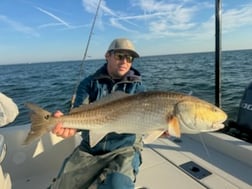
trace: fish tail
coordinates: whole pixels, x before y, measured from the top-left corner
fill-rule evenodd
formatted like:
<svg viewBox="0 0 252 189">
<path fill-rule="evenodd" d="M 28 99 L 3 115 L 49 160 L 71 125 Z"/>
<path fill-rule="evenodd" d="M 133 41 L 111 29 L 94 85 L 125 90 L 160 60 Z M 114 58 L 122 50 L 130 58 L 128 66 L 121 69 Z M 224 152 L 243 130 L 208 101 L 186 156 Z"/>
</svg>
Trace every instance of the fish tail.
<svg viewBox="0 0 252 189">
<path fill-rule="evenodd" d="M 31 128 L 24 142 L 25 146 L 26 145 L 30 143 L 34 140 L 41 137 L 42 136 L 50 130 L 50 126 L 52 123 L 52 118 L 51 113 L 45 110 L 34 104 L 30 103 L 27 103 L 25 104 L 31 111 L 30 117 L 31 121 Z"/>
</svg>

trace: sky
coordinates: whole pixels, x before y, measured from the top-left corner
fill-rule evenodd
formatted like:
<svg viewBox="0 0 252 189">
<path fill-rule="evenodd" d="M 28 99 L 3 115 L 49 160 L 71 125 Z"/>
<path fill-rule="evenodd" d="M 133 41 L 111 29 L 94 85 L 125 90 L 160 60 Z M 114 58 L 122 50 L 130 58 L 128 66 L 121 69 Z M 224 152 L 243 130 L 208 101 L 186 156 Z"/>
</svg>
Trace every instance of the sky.
<svg viewBox="0 0 252 189">
<path fill-rule="evenodd" d="M 137 51 L 141 56 L 163 55 L 170 54 L 198 52 L 206 52 L 215 50 L 215 0 L 102 0 L 92 34 L 90 35 L 99 0 L 0 0 L 0 64 L 33 63 L 40 62 L 76 60 L 82 60 L 86 50 L 87 54 L 86 59 L 97 59 L 104 58 L 104 55 L 110 43 L 113 39 L 122 37 L 130 39 L 134 44 Z M 252 0 L 222 0 L 222 50 L 252 49 Z M 91 37 L 89 45 L 88 44 L 89 35 Z"/>
</svg>

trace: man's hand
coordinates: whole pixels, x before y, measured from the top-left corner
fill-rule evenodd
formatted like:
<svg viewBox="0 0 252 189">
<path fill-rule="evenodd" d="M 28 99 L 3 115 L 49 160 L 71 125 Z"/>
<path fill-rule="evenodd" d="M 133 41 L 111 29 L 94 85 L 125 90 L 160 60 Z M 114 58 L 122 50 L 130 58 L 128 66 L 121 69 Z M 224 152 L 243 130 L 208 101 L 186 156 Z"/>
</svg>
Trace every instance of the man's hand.
<svg viewBox="0 0 252 189">
<path fill-rule="evenodd" d="M 52 133 L 63 138 L 68 138 L 76 134 L 77 130 L 72 128 L 64 128 L 62 127 L 62 123 L 58 123 L 52 130 Z M 59 111 L 58 111 L 54 113 L 54 116 L 57 117 L 63 116 L 63 113 Z"/>
</svg>

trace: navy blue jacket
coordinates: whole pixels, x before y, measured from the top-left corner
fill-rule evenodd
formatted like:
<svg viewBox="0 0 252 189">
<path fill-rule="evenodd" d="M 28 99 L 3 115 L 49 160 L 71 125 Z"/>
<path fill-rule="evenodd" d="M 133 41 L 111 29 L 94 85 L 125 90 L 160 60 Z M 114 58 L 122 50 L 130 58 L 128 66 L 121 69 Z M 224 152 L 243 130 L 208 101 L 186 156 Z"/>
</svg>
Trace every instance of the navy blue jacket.
<svg viewBox="0 0 252 189">
<path fill-rule="evenodd" d="M 141 75 L 136 69 L 132 68 L 130 70 L 125 77 L 120 80 L 116 80 L 112 79 L 109 75 L 107 71 L 107 64 L 105 64 L 93 74 L 82 80 L 78 87 L 74 107 L 78 107 L 82 104 L 87 104 L 100 99 L 110 93 L 116 91 L 122 91 L 126 93 L 132 94 L 144 91 L 144 87 L 141 80 Z M 96 146 L 91 149 L 89 145 L 89 132 L 82 130 L 82 136 L 83 140 L 82 141 L 81 146 L 83 150 L 93 154 L 101 154 L 112 151 L 118 148 L 132 145 L 135 141 L 135 135 L 129 134 L 122 134 L 110 133 L 105 136 Z"/>
</svg>

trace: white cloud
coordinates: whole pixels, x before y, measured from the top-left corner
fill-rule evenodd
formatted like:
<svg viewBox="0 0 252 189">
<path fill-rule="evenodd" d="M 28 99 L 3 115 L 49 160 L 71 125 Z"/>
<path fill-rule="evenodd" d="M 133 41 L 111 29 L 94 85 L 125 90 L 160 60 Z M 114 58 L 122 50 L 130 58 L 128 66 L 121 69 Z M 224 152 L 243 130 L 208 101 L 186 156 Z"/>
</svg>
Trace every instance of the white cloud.
<svg viewBox="0 0 252 189">
<path fill-rule="evenodd" d="M 30 35 L 35 37 L 39 37 L 40 35 L 37 31 L 32 28 L 21 23 L 13 20 L 7 17 L 8 16 L 0 15 L 0 21 L 1 21 L 5 23 L 11 27 L 15 30 L 22 33 Z"/>
<path fill-rule="evenodd" d="M 170 36 L 174 37 L 175 36 L 180 37 L 180 36 L 202 39 L 202 38 L 209 39 L 214 36 L 215 18 L 214 16 L 215 8 L 214 2 L 190 0 L 165 0 L 161 1 L 155 0 L 131 0 L 128 8 L 124 11 L 114 10 L 106 5 L 106 1 L 104 0 L 101 5 L 101 12 L 100 23 L 103 20 L 109 22 L 112 27 L 125 31 L 139 33 L 139 37 L 149 36 L 147 38 L 160 38 Z M 236 8 L 223 11 L 223 32 L 230 32 L 243 26 L 251 25 L 252 21 L 252 4 L 246 4 Z M 91 13 L 95 13 L 97 6 L 97 0 L 82 0 L 84 9 Z M 130 13 L 131 8 L 135 11 Z"/>
<path fill-rule="evenodd" d="M 110 24 L 114 27 L 125 31 L 128 32 L 135 32 L 135 30 L 132 30 L 126 27 L 119 21 L 121 19 L 111 18 L 110 20 Z"/>
<path fill-rule="evenodd" d="M 106 17 L 108 17 L 108 22 L 109 20 L 110 24 L 114 25 L 114 27 L 124 30 L 127 29 L 117 22 L 116 22 L 114 18 L 117 17 L 117 14 L 111 9 L 106 5 L 106 1 L 101 1 L 101 3 L 99 9 L 98 15 L 96 19 L 96 23 L 99 29 L 100 28 L 102 31 L 104 28 L 103 19 L 104 15 Z M 85 11 L 94 15 L 95 15 L 96 12 L 98 7 L 98 1 L 96 0 L 82 0 L 82 4 Z"/>
<path fill-rule="evenodd" d="M 96 0 L 82 0 L 82 4 L 85 10 L 88 12 L 93 14 L 96 13 L 97 8 L 98 4 L 98 1 Z M 113 10 L 106 6 L 106 1 L 101 1 L 100 7 L 101 11 L 101 13 L 107 15 L 112 16 L 116 16 L 116 14 Z"/>
<path fill-rule="evenodd" d="M 71 28 L 71 25 L 69 24 L 65 21 L 52 13 L 45 10 L 39 7 L 35 7 L 36 9 L 45 14 L 49 16 L 55 20 L 58 21 L 59 24 L 57 25 L 63 25 L 67 27 L 67 28 Z M 47 26 L 47 27 L 49 26 L 53 26 L 50 24 L 48 25 Z M 43 25 L 45 26 L 41 26 L 44 27 L 47 25 Z M 55 26 L 55 24 L 52 25 Z"/>
<path fill-rule="evenodd" d="M 225 34 L 233 32 L 235 30 L 237 30 L 244 26 L 248 27 L 252 27 L 252 4 L 246 4 L 248 5 L 243 5 L 234 9 L 228 9 L 222 8 L 221 23 L 222 33 Z M 198 29 L 202 34 L 203 35 L 213 36 L 215 32 L 215 15 L 212 15 L 208 20 L 200 24 L 199 28 Z"/>
<path fill-rule="evenodd" d="M 224 9 L 223 14 L 223 28 L 225 32 L 229 32 L 227 31 L 232 30 L 245 26 L 251 26 L 252 24 L 252 4 L 246 4 L 248 5 L 244 5 L 235 9 L 231 9 L 227 10 Z"/>
<path fill-rule="evenodd" d="M 39 29 L 51 27 L 61 26 L 64 24 L 60 23 L 46 23 L 48 24 L 43 24 L 37 27 L 39 28 Z"/>
</svg>

